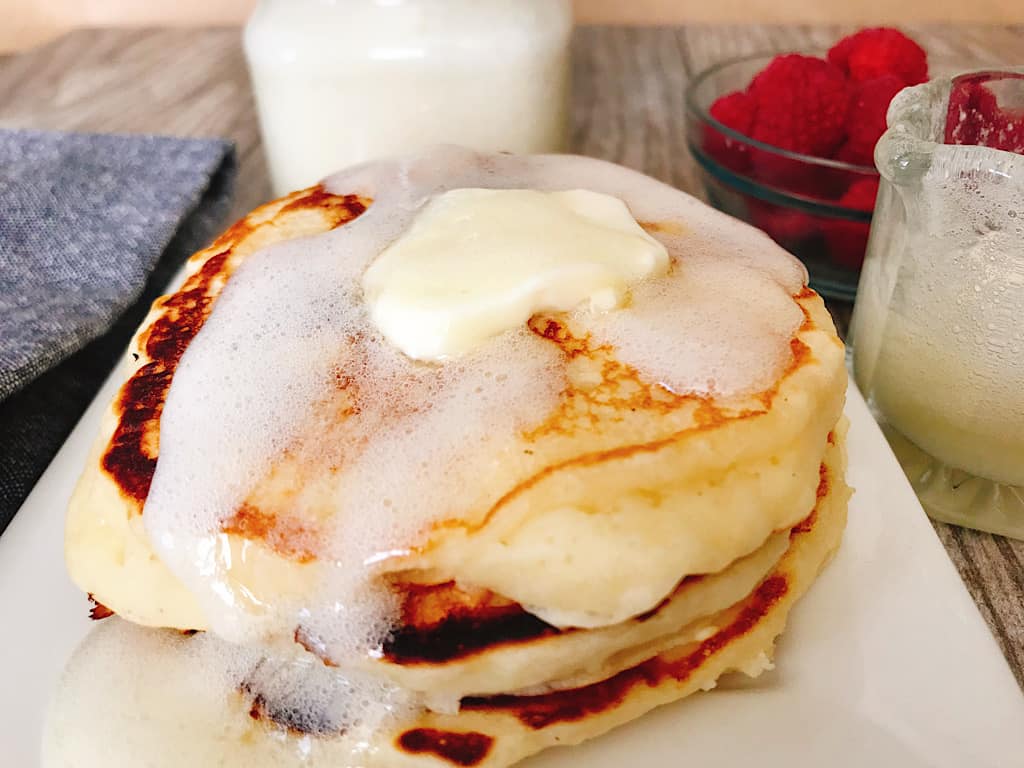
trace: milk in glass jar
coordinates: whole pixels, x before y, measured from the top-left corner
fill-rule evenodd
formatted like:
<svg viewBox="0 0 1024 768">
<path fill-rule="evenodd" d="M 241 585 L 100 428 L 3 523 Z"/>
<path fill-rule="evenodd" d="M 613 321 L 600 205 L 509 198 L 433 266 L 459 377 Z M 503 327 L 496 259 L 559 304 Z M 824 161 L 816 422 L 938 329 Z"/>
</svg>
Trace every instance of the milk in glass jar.
<svg viewBox="0 0 1024 768">
<path fill-rule="evenodd" d="M 479 150 L 528 153 L 561 151 L 565 148 L 569 89 L 569 42 L 572 24 L 570 0 L 260 0 L 246 27 L 244 39 L 270 173 L 276 195 L 310 185 L 337 169 L 372 158 L 407 152 L 438 143 L 460 144 Z"/>
</svg>

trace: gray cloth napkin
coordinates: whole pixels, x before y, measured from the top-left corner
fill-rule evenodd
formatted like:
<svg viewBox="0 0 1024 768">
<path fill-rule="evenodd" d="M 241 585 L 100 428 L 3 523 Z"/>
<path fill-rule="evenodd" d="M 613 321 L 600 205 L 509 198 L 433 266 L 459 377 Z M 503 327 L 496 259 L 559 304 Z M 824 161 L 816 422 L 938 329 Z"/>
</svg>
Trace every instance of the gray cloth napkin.
<svg viewBox="0 0 1024 768">
<path fill-rule="evenodd" d="M 234 151 L 230 142 L 153 136 L 99 135 L 0 130 L 0 527 L 2 531 L 117 360 L 149 304 L 188 254 L 206 244 L 227 213 L 235 167 Z"/>
</svg>

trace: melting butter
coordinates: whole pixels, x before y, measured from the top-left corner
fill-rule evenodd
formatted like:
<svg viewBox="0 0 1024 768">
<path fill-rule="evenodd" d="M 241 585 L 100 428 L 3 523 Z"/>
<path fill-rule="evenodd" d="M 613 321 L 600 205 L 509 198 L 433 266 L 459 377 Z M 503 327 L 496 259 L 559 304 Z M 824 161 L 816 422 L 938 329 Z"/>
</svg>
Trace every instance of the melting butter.
<svg viewBox="0 0 1024 768">
<path fill-rule="evenodd" d="M 641 228 L 622 200 L 606 194 L 580 189 L 564 191 L 465 188 L 451 190 L 432 199 L 419 213 L 408 230 L 377 257 L 363 275 L 363 289 L 371 318 L 388 341 L 414 360 L 442 360 L 464 354 L 492 337 L 523 324 L 540 311 L 568 311 L 582 304 L 594 311 L 606 311 L 624 305 L 630 284 L 668 272 L 669 258 L 666 248 Z"/>
</svg>

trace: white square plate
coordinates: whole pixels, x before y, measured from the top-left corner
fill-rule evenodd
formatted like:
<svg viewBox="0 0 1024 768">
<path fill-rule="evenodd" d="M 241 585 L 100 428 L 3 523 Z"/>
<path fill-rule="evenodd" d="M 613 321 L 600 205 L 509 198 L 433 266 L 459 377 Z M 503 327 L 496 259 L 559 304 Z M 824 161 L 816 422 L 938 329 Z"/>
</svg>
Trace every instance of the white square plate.
<svg viewBox="0 0 1024 768">
<path fill-rule="evenodd" d="M 1020 766 L 1024 760 L 1024 697 L 859 394 L 851 388 L 847 410 L 851 422 L 849 483 L 857 490 L 850 506 L 848 528 L 838 556 L 791 614 L 790 627 L 779 643 L 775 670 L 753 681 L 733 675 L 716 690 L 663 708 L 602 738 L 572 749 L 556 749 L 528 762 L 530 768 L 618 768 L 634 766 L 646 768 L 784 766 L 788 768 L 949 767 Z M 89 629 L 86 598 L 68 581 L 62 561 L 64 507 L 84 462 L 104 408 L 120 381 L 119 373 L 105 385 L 0 541 L 0 692 L 0 764 L 6 768 L 30 768 L 38 764 L 39 741 L 47 700 L 69 653 Z"/>
</svg>

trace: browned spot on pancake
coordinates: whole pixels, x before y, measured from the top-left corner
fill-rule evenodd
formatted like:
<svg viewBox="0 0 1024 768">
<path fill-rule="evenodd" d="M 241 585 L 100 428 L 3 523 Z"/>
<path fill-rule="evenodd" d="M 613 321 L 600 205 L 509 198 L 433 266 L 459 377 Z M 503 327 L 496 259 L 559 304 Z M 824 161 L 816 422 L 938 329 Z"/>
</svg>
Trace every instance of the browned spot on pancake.
<svg viewBox="0 0 1024 768">
<path fill-rule="evenodd" d="M 281 213 L 304 209 L 319 208 L 330 212 L 336 217 L 332 227 L 345 223 L 357 217 L 365 211 L 369 201 L 356 195 L 339 195 L 328 192 L 322 185 L 316 185 L 305 190 L 297 197 L 281 208 Z"/>
<path fill-rule="evenodd" d="M 340 731 L 326 719 L 312 720 L 303 716 L 293 708 L 287 707 L 276 707 L 265 697 L 261 694 L 256 694 L 253 699 L 249 711 L 249 716 L 254 720 L 270 723 L 284 729 L 297 736 L 309 735 L 320 736 L 336 735 Z M 243 686 L 243 693 L 249 693 L 248 689 Z"/>
<path fill-rule="evenodd" d="M 337 664 L 329 656 L 327 652 L 326 645 L 315 635 L 302 625 L 296 628 L 293 636 L 296 643 L 302 647 L 308 652 L 319 658 L 327 667 L 337 667 Z"/>
<path fill-rule="evenodd" d="M 486 590 L 468 590 L 457 587 L 452 581 L 436 585 L 403 585 L 398 588 L 402 595 L 402 626 L 393 632 L 383 646 L 384 657 L 389 662 L 402 665 L 412 665 L 422 663 L 435 664 L 463 658 L 498 647 L 573 631 L 558 629 L 524 610 L 522 606 Z"/>
<path fill-rule="evenodd" d="M 554 343 L 559 346 L 566 357 L 570 358 L 589 353 L 589 338 L 579 339 L 573 336 L 565 323 L 558 318 L 546 315 L 535 315 L 527 321 L 527 326 L 533 333 Z"/>
<path fill-rule="evenodd" d="M 432 754 L 458 766 L 476 766 L 486 757 L 493 745 L 493 738 L 485 734 L 477 732 L 461 732 L 422 728 L 417 728 L 406 731 L 400 735 L 396 743 L 399 748 L 412 754 Z"/>
<path fill-rule="evenodd" d="M 244 217 L 236 221 L 215 239 L 209 248 L 213 249 L 228 250 L 235 243 L 240 241 L 256 229 L 259 225 L 254 224 L 249 217 Z M 196 258 L 202 251 L 195 253 L 191 258 Z"/>
<path fill-rule="evenodd" d="M 222 250 L 209 258 L 185 283 L 178 292 L 157 300 L 154 305 L 161 313 L 139 340 L 149 360 L 136 371 L 121 388 L 115 406 L 118 418 L 114 433 L 101 460 L 101 466 L 111 477 L 125 496 L 134 501 L 133 510 L 139 512 L 148 493 L 156 465 L 159 447 L 159 420 L 173 374 L 184 351 L 203 325 L 231 272 L 230 260 L 233 245 L 258 226 L 273 226 L 273 220 L 254 226 L 248 217 L 233 225 L 214 244 Z M 328 212 L 333 227 L 346 223 L 361 214 L 369 202 L 354 195 L 332 195 L 319 186 L 297 194 L 282 210 L 317 209 Z"/>
<path fill-rule="evenodd" d="M 790 530 L 790 538 L 806 533 L 812 530 L 817 520 L 817 511 L 813 510 L 809 515 Z"/>
<path fill-rule="evenodd" d="M 187 344 L 198 331 L 208 315 L 211 298 L 210 284 L 223 269 L 230 251 L 224 251 L 212 257 L 188 279 L 181 291 L 157 301 L 162 313 L 145 334 L 143 346 L 150 360 L 136 371 L 122 387 L 116 406 L 121 413 L 116 428 L 102 460 L 102 466 L 117 483 L 124 494 L 138 502 L 137 512 L 148 493 L 157 458 L 159 443 L 159 420 L 173 373 Z"/>
<path fill-rule="evenodd" d="M 667 220 L 661 221 L 642 221 L 638 222 L 641 227 L 649 233 L 661 233 L 673 235 L 679 235 L 683 234 L 687 231 L 685 226 L 677 221 Z"/>
<path fill-rule="evenodd" d="M 794 337 L 790 341 L 791 360 L 783 374 L 771 387 L 757 396 L 763 405 L 765 413 L 770 409 L 778 392 L 781 382 L 814 358 L 810 347 L 799 338 Z M 805 324 L 811 321 L 805 309 L 800 305 L 806 316 Z M 808 328 L 801 327 L 801 333 Z"/>
<path fill-rule="evenodd" d="M 519 608 L 518 604 L 487 589 L 456 585 L 453 580 L 434 584 L 396 583 L 392 588 L 402 595 L 401 620 L 408 625 L 426 629 L 438 626 L 447 619 L 456 616 L 502 615 L 506 610 Z"/>
<path fill-rule="evenodd" d="M 309 735 L 318 736 L 340 735 L 345 729 L 330 719 L 330 712 L 307 706 L 296 707 L 293 702 L 275 702 L 256 689 L 255 682 L 250 678 L 242 681 L 239 686 L 239 693 L 246 698 L 252 697 L 249 712 L 250 718 L 284 729 L 297 736 Z M 265 662 L 261 661 L 257 664 L 252 673 L 254 677 Z"/>
<path fill-rule="evenodd" d="M 783 376 L 788 376 L 807 363 L 812 359 L 812 351 L 808 345 L 798 338 L 794 338 L 790 340 L 790 346 L 792 357 L 791 361 Z M 778 388 L 777 383 L 770 391 L 777 394 Z"/>
<path fill-rule="evenodd" d="M 535 334 L 556 345 L 566 359 L 585 358 L 593 365 L 600 365 L 600 381 L 589 387 L 568 387 L 562 392 L 557 409 L 536 427 L 523 433 L 525 440 L 534 441 L 554 433 L 570 435 L 582 430 L 589 430 L 603 419 L 620 418 L 623 413 L 641 411 L 661 415 L 677 410 L 688 403 L 695 404 L 701 400 L 695 395 L 675 393 L 665 387 L 647 380 L 634 368 L 614 359 L 612 348 L 606 345 L 594 347 L 590 336 L 578 337 L 571 332 L 563 317 L 550 315 L 535 315 L 528 323 L 528 328 Z"/>
<path fill-rule="evenodd" d="M 249 715 L 253 720 L 262 720 L 266 718 L 266 705 L 264 697 L 261 695 L 257 695 L 250 706 Z"/>
<path fill-rule="evenodd" d="M 471 711 L 496 711 L 512 714 L 531 729 L 542 729 L 557 723 L 577 721 L 606 711 L 622 703 L 630 691 L 642 684 L 652 688 L 664 682 L 683 682 L 704 663 L 734 640 L 748 633 L 788 591 L 789 585 L 786 575 L 776 574 L 764 580 L 745 601 L 733 620 L 682 658 L 669 660 L 656 657 L 599 682 L 584 687 L 534 696 L 500 695 L 485 697 L 469 697 L 462 700 L 462 708 Z"/>
<path fill-rule="evenodd" d="M 817 295 L 810 287 L 804 286 L 793 298 L 797 300 L 797 305 L 803 314 L 804 318 L 798 332 L 806 332 L 814 329 L 815 325 L 810 313 L 808 309 L 801 302 Z"/>
<path fill-rule="evenodd" d="M 828 495 L 830 489 L 828 468 L 825 463 L 821 463 L 819 467 L 819 482 L 816 491 L 816 496 L 817 502 L 815 506 L 807 517 L 791 529 L 790 533 L 790 537 L 802 534 L 810 531 L 814 526 L 817 520 L 818 510 L 818 503 Z"/>
<path fill-rule="evenodd" d="M 89 618 L 93 620 L 102 620 L 114 615 L 114 611 L 113 611 L 98 601 L 92 593 L 88 593 L 88 599 L 92 605 L 89 614 Z"/>
<path fill-rule="evenodd" d="M 250 504 L 243 504 L 234 515 L 222 524 L 221 532 L 237 535 L 250 540 L 262 541 L 275 552 L 302 563 L 310 562 L 316 559 L 315 548 L 322 534 L 315 528 L 300 520 L 266 512 Z"/>
</svg>

